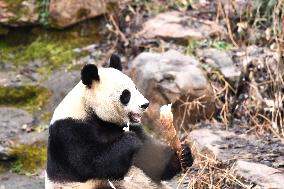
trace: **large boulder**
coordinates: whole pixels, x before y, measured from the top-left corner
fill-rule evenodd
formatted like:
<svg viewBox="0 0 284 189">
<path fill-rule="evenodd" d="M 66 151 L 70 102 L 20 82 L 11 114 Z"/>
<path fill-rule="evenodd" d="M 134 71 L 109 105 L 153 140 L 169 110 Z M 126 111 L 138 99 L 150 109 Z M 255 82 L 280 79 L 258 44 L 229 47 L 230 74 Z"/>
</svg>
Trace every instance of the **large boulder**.
<svg viewBox="0 0 284 189">
<path fill-rule="evenodd" d="M 154 38 L 159 37 L 167 39 L 178 39 L 182 40 L 195 39 L 202 39 L 217 36 L 222 38 L 225 32 L 225 29 L 216 23 L 212 21 L 207 20 L 197 19 L 185 13 L 174 11 L 168 12 L 158 14 L 157 16 L 151 19 L 144 23 L 143 29 L 140 34 L 144 37 L 149 38 Z"/>
<path fill-rule="evenodd" d="M 209 118 L 213 115 L 215 108 L 213 91 L 205 76 L 199 67 L 199 63 L 193 56 L 186 56 L 176 51 L 172 50 L 162 54 L 154 53 L 143 53 L 134 59 L 130 66 L 129 74 L 137 85 L 137 86 L 150 102 L 150 105 L 146 114 L 143 120 L 144 124 L 151 127 L 159 125 L 159 110 L 162 105 L 171 103 L 173 104 L 172 109 L 174 116 L 174 123 L 176 127 L 188 128 L 188 124 L 198 122 L 200 119 Z"/>
<path fill-rule="evenodd" d="M 50 3 L 49 11 L 50 17 L 50 22 L 51 26 L 58 28 L 64 28 L 71 25 L 87 19 L 90 18 L 106 13 L 108 5 L 110 5 L 116 1 L 117 0 L 79 0 L 81 1 L 75 0 L 51 0 Z"/>
<path fill-rule="evenodd" d="M 50 0 L 49 4 L 40 3 L 39 1 L 35 0 L 19 0 L 15 1 L 9 0 L 0 0 L 0 24 L 11 26 L 19 26 L 39 24 L 41 19 L 47 19 L 51 27 L 57 28 L 61 29 L 72 25 L 81 21 L 101 15 L 107 12 L 107 9 L 112 7 L 117 0 L 58 0 Z M 44 15 L 47 18 L 43 18 Z"/>
<path fill-rule="evenodd" d="M 241 74 L 241 67 L 236 67 L 239 66 L 235 64 L 232 57 L 232 53 L 225 51 L 213 48 L 207 48 L 205 49 L 200 49 L 196 50 L 196 56 L 198 57 L 205 62 L 205 64 L 214 70 L 219 70 L 225 78 L 235 82 L 238 81 Z"/>
</svg>

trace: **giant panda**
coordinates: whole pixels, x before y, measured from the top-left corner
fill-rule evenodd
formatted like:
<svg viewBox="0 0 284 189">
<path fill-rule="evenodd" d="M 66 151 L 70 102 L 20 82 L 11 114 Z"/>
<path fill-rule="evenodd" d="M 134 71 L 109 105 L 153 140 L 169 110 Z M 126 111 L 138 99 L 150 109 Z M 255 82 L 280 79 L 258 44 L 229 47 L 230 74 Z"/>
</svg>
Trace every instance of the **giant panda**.
<svg viewBox="0 0 284 189">
<path fill-rule="evenodd" d="M 147 109 L 149 102 L 138 90 L 132 80 L 126 75 L 121 72 L 122 68 L 120 58 L 116 55 L 112 55 L 110 59 L 108 68 L 98 68 L 93 64 L 86 64 L 81 71 L 81 80 L 67 95 L 57 107 L 54 112 L 49 129 L 47 160 L 47 166 L 45 180 L 45 189 L 52 189 L 139 189 L 169 188 L 161 181 L 170 179 L 177 174 L 184 168 L 191 166 L 193 161 L 189 147 L 182 145 L 182 154 L 180 160 L 174 150 L 145 133 L 141 124 L 141 115 Z"/>
</svg>

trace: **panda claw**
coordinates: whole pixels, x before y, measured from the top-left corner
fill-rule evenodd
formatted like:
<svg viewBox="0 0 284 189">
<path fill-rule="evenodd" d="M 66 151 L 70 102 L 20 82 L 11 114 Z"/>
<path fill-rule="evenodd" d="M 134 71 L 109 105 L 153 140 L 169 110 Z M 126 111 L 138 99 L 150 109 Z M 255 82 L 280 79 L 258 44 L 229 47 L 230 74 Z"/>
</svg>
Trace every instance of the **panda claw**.
<svg viewBox="0 0 284 189">
<path fill-rule="evenodd" d="M 181 166 L 185 169 L 191 166 L 192 166 L 193 162 L 193 159 L 190 148 L 185 144 L 182 144 L 181 162 Z"/>
</svg>

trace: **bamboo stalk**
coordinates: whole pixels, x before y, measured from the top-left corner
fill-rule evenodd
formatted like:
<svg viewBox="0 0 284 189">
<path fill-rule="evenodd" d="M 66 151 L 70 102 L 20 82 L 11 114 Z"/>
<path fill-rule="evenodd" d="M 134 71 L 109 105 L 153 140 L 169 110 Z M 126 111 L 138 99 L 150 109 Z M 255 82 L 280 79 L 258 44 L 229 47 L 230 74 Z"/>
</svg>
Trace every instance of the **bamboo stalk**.
<svg viewBox="0 0 284 189">
<path fill-rule="evenodd" d="M 169 146 L 171 146 L 177 153 L 179 157 L 180 158 L 181 158 L 182 148 L 181 143 L 177 135 L 173 122 L 173 115 L 171 111 L 171 104 L 167 104 L 169 105 L 163 105 L 160 109 L 160 122 L 162 126 L 161 129 L 160 129 L 164 139 L 165 139 Z"/>
</svg>

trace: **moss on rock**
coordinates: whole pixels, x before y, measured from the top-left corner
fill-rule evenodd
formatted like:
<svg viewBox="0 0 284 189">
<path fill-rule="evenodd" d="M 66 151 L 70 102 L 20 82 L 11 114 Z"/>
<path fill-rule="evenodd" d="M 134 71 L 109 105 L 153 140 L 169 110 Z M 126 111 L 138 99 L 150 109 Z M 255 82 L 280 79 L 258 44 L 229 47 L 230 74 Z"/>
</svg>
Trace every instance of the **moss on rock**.
<svg viewBox="0 0 284 189">
<path fill-rule="evenodd" d="M 25 145 L 21 144 L 17 145 L 11 149 L 11 154 L 16 157 L 16 159 L 11 165 L 12 171 L 13 171 L 20 174 L 33 174 L 37 173 L 37 171 L 45 166 L 47 157 L 46 154 L 47 153 L 46 148 L 46 143 L 42 142 L 36 142 L 36 143 L 29 145 Z"/>
<path fill-rule="evenodd" d="M 90 29 L 91 33 L 87 36 L 81 36 L 81 31 L 76 28 L 70 28 L 63 31 L 53 30 L 47 30 L 40 28 L 34 28 L 29 30 L 23 31 L 24 29 L 16 31 L 11 31 L 5 36 L 0 39 L 0 58 L 3 62 L 8 63 L 12 63 L 18 66 L 22 66 L 30 63 L 35 60 L 39 60 L 43 63 L 36 69 L 40 73 L 48 73 L 53 70 L 66 63 L 71 63 L 75 59 L 85 55 L 83 51 L 83 53 L 74 52 L 73 49 L 83 47 L 92 44 L 98 40 L 97 30 L 98 26 Z"/>
<path fill-rule="evenodd" d="M 30 112 L 34 112 L 42 109 L 42 107 L 46 104 L 48 100 L 51 95 L 51 92 L 44 88 L 39 86 L 10 86 L 6 87 L 0 86 L 0 105 L 11 106 L 21 107 Z"/>
</svg>

